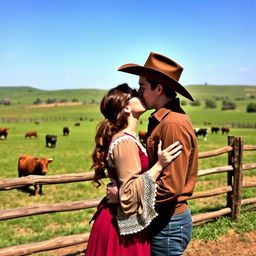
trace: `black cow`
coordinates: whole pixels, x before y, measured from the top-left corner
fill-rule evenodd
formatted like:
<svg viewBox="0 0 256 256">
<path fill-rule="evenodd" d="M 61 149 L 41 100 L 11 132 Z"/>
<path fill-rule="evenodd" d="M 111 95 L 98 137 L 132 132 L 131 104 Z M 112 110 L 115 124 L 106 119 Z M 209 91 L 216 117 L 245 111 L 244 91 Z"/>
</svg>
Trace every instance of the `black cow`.
<svg viewBox="0 0 256 256">
<path fill-rule="evenodd" d="M 68 136 L 70 131 L 70 128 L 68 127 L 63 127 L 63 136 Z"/>
<path fill-rule="evenodd" d="M 8 132 L 9 128 L 0 128 L 0 139 L 3 140 L 7 140 Z"/>
<path fill-rule="evenodd" d="M 211 132 L 212 134 L 215 133 L 217 134 L 220 129 L 219 127 L 211 127 Z"/>
<path fill-rule="evenodd" d="M 46 147 L 49 147 L 49 143 L 51 148 L 52 146 L 52 148 L 56 146 L 57 140 L 57 136 L 55 135 L 46 135 Z"/>
<path fill-rule="evenodd" d="M 206 128 L 196 128 L 194 129 L 197 139 L 199 135 L 203 136 L 203 139 L 206 140 L 206 136 L 208 132 L 208 129 Z"/>
</svg>

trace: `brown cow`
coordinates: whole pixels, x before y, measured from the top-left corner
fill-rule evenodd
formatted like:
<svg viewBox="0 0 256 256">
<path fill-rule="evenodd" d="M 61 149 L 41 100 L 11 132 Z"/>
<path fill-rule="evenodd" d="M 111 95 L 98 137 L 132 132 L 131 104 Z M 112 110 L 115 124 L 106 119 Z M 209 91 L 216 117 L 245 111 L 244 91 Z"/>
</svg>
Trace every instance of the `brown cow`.
<svg viewBox="0 0 256 256">
<path fill-rule="evenodd" d="M 229 127 L 223 127 L 221 128 L 222 134 L 225 134 L 226 132 L 227 136 L 230 131 Z"/>
<path fill-rule="evenodd" d="M 29 131 L 31 132 L 27 132 L 25 135 L 25 138 L 29 138 L 27 137 L 31 138 L 32 137 L 37 138 L 38 137 L 38 133 L 35 131 Z"/>
<path fill-rule="evenodd" d="M 146 144 L 147 136 L 147 131 L 139 131 L 138 134 L 140 142 L 145 145 Z"/>
<path fill-rule="evenodd" d="M 44 175 L 47 173 L 48 169 L 48 164 L 52 162 L 54 160 L 50 158 L 39 158 L 28 155 L 23 155 L 19 157 L 18 164 L 18 173 L 19 177 L 21 177 L 31 175 Z M 34 195 L 42 194 L 42 186 L 40 183 L 39 188 L 39 192 L 37 186 L 38 185 L 34 185 L 35 190 Z"/>
<path fill-rule="evenodd" d="M 7 140 L 8 132 L 9 128 L 0 128 L 0 139 L 3 140 Z"/>
</svg>

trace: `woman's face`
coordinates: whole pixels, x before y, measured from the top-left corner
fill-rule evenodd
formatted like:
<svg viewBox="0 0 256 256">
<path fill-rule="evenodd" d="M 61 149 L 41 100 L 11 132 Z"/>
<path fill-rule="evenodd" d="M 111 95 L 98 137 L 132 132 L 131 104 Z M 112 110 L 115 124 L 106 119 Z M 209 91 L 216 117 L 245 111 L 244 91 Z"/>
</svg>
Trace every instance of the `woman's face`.
<svg viewBox="0 0 256 256">
<path fill-rule="evenodd" d="M 132 94 L 131 93 L 129 97 L 128 98 L 128 105 L 130 106 L 131 110 L 134 114 L 136 113 L 140 115 L 144 113 L 146 110 L 146 108 L 143 103 L 140 99 L 138 93 L 134 90 Z"/>
</svg>

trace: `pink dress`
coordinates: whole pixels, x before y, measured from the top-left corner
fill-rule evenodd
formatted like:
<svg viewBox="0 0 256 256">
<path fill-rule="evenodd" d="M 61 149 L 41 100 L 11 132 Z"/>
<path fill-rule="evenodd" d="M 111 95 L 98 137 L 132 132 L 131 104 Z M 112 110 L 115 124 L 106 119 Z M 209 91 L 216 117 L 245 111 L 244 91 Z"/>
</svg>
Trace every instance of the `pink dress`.
<svg viewBox="0 0 256 256">
<path fill-rule="evenodd" d="M 117 221 L 118 204 L 108 204 L 105 197 L 99 205 L 97 211 L 92 219 L 95 219 L 90 235 L 86 251 L 86 256 L 150 256 L 150 246 L 147 228 L 145 228 L 138 232 L 126 235 L 120 235 L 120 232 Z M 146 153 L 139 144 L 137 144 L 139 151 L 139 157 L 141 165 L 141 170 L 140 175 L 148 170 L 148 158 Z M 116 173 L 108 170 L 109 176 L 117 179 Z M 125 137 L 126 136 L 132 137 L 133 141 L 138 140 L 131 135 L 125 133 Z"/>
</svg>

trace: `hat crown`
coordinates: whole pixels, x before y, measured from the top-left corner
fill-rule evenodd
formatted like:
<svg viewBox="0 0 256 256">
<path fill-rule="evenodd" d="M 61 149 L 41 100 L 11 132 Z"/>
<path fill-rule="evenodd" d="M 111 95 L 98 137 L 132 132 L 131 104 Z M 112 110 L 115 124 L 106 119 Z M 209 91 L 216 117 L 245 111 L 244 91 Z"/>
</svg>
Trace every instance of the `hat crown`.
<svg viewBox="0 0 256 256">
<path fill-rule="evenodd" d="M 144 65 L 144 66 L 161 72 L 172 78 L 177 81 L 179 81 L 179 79 L 183 70 L 183 68 L 177 63 L 171 59 L 159 54 L 152 52 L 151 52 L 147 60 Z"/>
<path fill-rule="evenodd" d="M 182 72 L 183 68 L 177 63 L 171 59 L 157 53 L 151 52 L 147 60 L 143 66 L 136 64 L 131 63 L 123 65 L 117 69 L 120 71 L 136 75 L 152 80 L 158 83 L 168 87 L 173 90 L 190 100 L 193 101 L 193 98 L 187 90 L 178 82 Z"/>
</svg>

